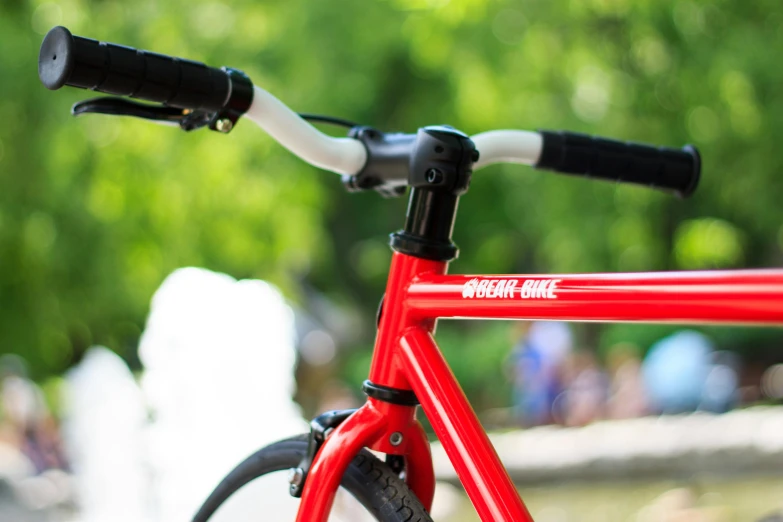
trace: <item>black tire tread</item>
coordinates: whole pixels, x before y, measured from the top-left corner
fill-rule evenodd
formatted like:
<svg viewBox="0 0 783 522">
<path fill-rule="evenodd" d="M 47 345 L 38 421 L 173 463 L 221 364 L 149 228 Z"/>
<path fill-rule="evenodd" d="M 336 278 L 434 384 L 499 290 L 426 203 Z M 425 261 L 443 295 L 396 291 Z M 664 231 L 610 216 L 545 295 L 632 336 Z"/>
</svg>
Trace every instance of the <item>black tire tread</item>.
<svg viewBox="0 0 783 522">
<path fill-rule="evenodd" d="M 431 518 L 414 494 L 400 477 L 368 450 L 362 449 L 354 458 L 344 475 L 340 485 L 350 493 L 377 519 L 382 522 L 432 522 Z M 245 462 L 252 460 L 256 469 L 262 470 L 261 474 L 235 473 L 242 468 L 242 464 L 226 477 L 205 502 L 197 514 L 193 517 L 193 522 L 206 522 L 220 504 L 227 499 L 230 494 L 259 476 L 273 472 L 292 468 L 298 465 L 307 448 L 307 434 L 278 441 L 256 452 L 247 458 Z"/>
</svg>

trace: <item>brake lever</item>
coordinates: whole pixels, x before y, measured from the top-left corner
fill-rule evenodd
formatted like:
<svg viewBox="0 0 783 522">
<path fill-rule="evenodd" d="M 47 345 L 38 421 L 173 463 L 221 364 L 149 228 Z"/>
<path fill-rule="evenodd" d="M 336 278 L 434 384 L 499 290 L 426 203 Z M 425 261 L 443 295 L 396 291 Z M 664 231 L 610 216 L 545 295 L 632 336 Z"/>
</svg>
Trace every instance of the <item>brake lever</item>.
<svg viewBox="0 0 783 522">
<path fill-rule="evenodd" d="M 187 132 L 204 127 L 208 127 L 219 132 L 226 133 L 230 131 L 235 122 L 216 113 L 200 110 L 181 109 L 162 105 L 145 104 L 118 97 L 100 97 L 82 101 L 74 104 L 71 110 L 72 115 L 77 116 L 90 113 L 118 116 L 128 116 L 156 122 L 176 125 Z"/>
</svg>

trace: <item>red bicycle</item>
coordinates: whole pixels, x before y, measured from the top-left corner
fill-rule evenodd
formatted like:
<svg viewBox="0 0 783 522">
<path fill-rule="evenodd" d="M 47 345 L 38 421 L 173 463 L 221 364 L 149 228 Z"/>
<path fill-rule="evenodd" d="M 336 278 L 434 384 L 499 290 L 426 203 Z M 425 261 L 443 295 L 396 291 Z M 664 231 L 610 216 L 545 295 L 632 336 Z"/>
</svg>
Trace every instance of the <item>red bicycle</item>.
<svg viewBox="0 0 783 522">
<path fill-rule="evenodd" d="M 360 409 L 325 413 L 312 421 L 310 433 L 275 443 L 250 456 L 222 481 L 193 519 L 204 522 L 238 488 L 264 474 L 290 469 L 290 494 L 301 499 L 297 522 L 326 522 L 337 488 L 342 485 L 381 521 L 427 521 L 434 494 L 435 480 L 427 436 L 415 415 L 419 404 L 431 423 L 482 521 L 530 521 L 531 517 L 432 337 L 438 318 L 472 318 L 699 323 L 783 324 L 783 270 L 752 270 L 657 273 L 526 275 L 447 275 L 447 266 L 459 253 L 451 238 L 459 197 L 467 191 L 473 171 L 496 162 L 520 163 L 563 173 L 645 185 L 687 197 L 697 188 L 701 161 L 695 148 L 671 149 L 615 141 L 566 132 L 490 131 L 470 137 L 448 126 L 423 127 L 415 133 L 387 133 L 334 118 L 296 114 L 237 70 L 211 68 L 202 64 L 74 36 L 66 28 L 56 27 L 44 39 L 39 58 L 39 77 L 50 90 L 67 85 L 154 102 L 160 105 L 142 104 L 114 96 L 85 101 L 73 106 L 74 114 L 90 112 L 133 116 L 175 124 L 186 130 L 206 127 L 227 134 L 242 115 L 252 120 L 293 153 L 314 165 L 343 175 L 343 182 L 350 191 L 375 190 L 386 196 L 401 195 L 410 187 L 410 199 L 404 228 L 390 236 L 393 255 L 385 294 L 378 315 L 378 331 L 368 380 L 362 385 L 368 400 Z M 304 120 L 342 124 L 351 128 L 348 138 L 334 138 L 321 133 Z M 366 449 L 386 454 L 384 463 Z"/>
</svg>

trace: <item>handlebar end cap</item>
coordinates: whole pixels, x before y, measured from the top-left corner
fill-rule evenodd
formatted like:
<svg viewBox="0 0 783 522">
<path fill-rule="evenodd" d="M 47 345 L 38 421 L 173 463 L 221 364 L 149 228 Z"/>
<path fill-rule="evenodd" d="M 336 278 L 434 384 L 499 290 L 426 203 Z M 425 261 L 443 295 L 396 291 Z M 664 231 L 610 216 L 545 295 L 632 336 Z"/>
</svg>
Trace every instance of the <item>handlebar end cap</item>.
<svg viewBox="0 0 783 522">
<path fill-rule="evenodd" d="M 39 78 L 47 89 L 56 90 L 65 85 L 74 69 L 74 39 L 70 31 L 64 27 L 58 26 L 50 30 L 46 35 L 42 43 L 39 55 L 38 64 Z"/>
<path fill-rule="evenodd" d="M 688 144 L 681 149 L 691 155 L 693 159 L 693 167 L 690 182 L 687 187 L 682 190 L 678 195 L 682 198 L 688 198 L 694 193 L 699 184 L 701 175 L 701 156 L 698 150 L 695 146 Z"/>
</svg>

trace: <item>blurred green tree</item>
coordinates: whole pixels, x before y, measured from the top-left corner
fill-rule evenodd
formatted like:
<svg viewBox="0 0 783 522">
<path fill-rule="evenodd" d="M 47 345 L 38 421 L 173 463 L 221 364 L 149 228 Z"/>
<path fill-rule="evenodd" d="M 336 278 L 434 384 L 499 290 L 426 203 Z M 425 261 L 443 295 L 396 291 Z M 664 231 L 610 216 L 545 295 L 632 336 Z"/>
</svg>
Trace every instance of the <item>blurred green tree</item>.
<svg viewBox="0 0 783 522">
<path fill-rule="evenodd" d="M 704 161 L 702 185 L 692 200 L 684 201 L 644 189 L 555 176 L 516 166 L 493 167 L 477 174 L 462 202 L 455 237 L 463 252 L 453 272 L 610 271 L 781 265 L 783 245 L 783 159 L 777 137 L 783 130 L 783 76 L 778 51 L 783 48 L 783 3 L 772 1 L 659 2 L 622 0 L 389 0 L 381 2 L 232 1 L 5 0 L 0 13 L 0 350 L 23 353 L 39 377 L 63 370 L 89 343 L 105 343 L 131 359 L 152 292 L 168 273 L 180 265 L 200 265 L 241 277 L 260 277 L 277 283 L 296 300 L 302 281 L 365 313 L 364 347 L 372 341 L 372 313 L 383 288 L 389 255 L 385 237 L 402 223 L 405 200 L 382 201 L 374 194 L 347 195 L 336 178 L 302 164 L 246 122 L 228 137 L 204 131 L 187 134 L 137 121 L 96 117 L 71 120 L 66 107 L 89 92 L 47 92 L 38 82 L 35 67 L 40 38 L 54 25 L 63 24 L 77 34 L 238 68 L 296 109 L 344 116 L 386 130 L 411 130 L 430 123 L 449 123 L 469 133 L 496 128 L 561 128 L 673 146 L 691 142 L 700 147 Z M 622 335 L 644 343 L 656 329 L 614 327 L 597 331 L 604 344 Z M 505 343 L 496 331 L 470 327 L 476 346 L 484 336 Z M 351 375 L 363 372 L 365 355 L 345 367 Z M 485 362 L 458 370 L 468 383 L 481 382 L 469 374 Z M 442 334 L 451 340 L 455 325 L 444 324 Z M 502 363 L 503 350 L 492 348 L 496 364 Z"/>
</svg>

